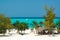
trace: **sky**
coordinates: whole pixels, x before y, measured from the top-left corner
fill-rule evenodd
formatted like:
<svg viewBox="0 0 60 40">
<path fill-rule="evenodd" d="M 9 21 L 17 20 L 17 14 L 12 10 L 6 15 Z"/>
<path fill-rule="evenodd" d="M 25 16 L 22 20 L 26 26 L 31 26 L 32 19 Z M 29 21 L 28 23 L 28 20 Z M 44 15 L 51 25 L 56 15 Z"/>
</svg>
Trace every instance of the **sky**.
<svg viewBox="0 0 60 40">
<path fill-rule="evenodd" d="M 3 14 L 7 16 L 8 17 L 41 17 L 45 16 L 46 13 L 44 9 L 44 4 L 45 6 L 46 4 L 49 9 L 52 5 L 55 9 L 54 8 L 54 12 L 56 15 L 56 17 L 60 17 L 60 0 L 0 0 L 0 14 Z"/>
</svg>

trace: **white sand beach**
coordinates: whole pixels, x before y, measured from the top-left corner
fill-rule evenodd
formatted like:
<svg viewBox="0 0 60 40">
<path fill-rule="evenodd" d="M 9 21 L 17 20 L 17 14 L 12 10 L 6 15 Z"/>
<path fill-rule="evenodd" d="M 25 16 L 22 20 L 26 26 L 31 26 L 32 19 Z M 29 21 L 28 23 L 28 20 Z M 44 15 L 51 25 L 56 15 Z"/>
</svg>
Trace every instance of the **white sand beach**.
<svg viewBox="0 0 60 40">
<path fill-rule="evenodd" d="M 0 36 L 0 40 L 60 40 L 60 34 L 54 35 L 56 36 L 48 35 L 37 35 L 32 32 L 29 33 L 30 30 L 26 30 L 26 34 L 27 33 L 29 34 L 22 35 L 15 33 L 11 34 L 13 35 L 7 36 Z"/>
<path fill-rule="evenodd" d="M 0 40 L 60 40 L 60 35 L 55 36 L 43 35 L 36 35 L 38 36 L 30 35 L 23 35 L 23 36 L 18 34 L 14 34 L 12 35 L 8 37 L 9 36 L 5 37 L 0 37 Z"/>
</svg>

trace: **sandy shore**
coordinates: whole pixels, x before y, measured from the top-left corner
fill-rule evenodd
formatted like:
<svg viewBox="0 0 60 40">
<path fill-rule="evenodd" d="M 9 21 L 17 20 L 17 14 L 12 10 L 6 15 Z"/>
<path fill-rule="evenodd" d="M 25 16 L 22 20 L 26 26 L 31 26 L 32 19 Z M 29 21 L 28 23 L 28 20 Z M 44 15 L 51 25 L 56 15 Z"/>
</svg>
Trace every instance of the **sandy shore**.
<svg viewBox="0 0 60 40">
<path fill-rule="evenodd" d="M 28 32 L 31 30 L 29 30 L 25 32 L 29 34 L 22 35 L 15 33 L 9 36 L 0 36 L 0 40 L 60 40 L 60 34 L 54 35 L 56 36 L 48 35 L 39 35 L 32 33 L 34 32 Z"/>
<path fill-rule="evenodd" d="M 23 35 L 15 34 L 14 34 L 10 36 L 4 36 L 0 37 L 0 40 L 60 40 L 60 35 L 59 34 L 54 36 L 50 35 L 33 35 L 32 33 L 30 34 Z"/>
</svg>

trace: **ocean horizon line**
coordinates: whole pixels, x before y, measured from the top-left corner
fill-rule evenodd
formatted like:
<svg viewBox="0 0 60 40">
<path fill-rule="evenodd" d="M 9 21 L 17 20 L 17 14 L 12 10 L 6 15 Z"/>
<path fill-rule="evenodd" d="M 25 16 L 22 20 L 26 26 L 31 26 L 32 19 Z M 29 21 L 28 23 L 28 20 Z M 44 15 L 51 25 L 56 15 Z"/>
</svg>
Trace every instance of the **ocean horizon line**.
<svg viewBox="0 0 60 40">
<path fill-rule="evenodd" d="M 44 17 L 9 17 L 12 19 L 44 19 Z M 60 19 L 60 17 L 55 17 L 55 19 Z"/>
</svg>

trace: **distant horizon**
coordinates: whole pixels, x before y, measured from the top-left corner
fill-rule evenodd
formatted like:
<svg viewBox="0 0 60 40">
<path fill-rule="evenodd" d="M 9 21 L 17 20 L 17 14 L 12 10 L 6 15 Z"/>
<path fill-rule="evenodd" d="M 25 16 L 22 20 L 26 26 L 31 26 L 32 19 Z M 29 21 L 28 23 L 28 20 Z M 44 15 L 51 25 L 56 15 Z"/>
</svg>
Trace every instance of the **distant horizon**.
<svg viewBox="0 0 60 40">
<path fill-rule="evenodd" d="M 44 19 L 44 17 L 9 17 L 12 19 L 16 19 L 14 18 L 19 19 L 37 19 L 41 18 Z M 55 17 L 56 19 L 60 19 L 60 17 Z"/>
</svg>

